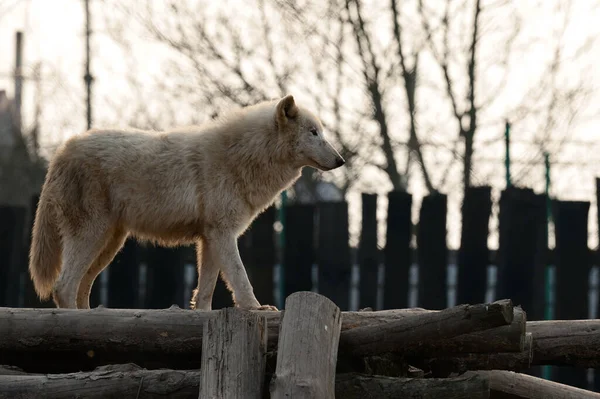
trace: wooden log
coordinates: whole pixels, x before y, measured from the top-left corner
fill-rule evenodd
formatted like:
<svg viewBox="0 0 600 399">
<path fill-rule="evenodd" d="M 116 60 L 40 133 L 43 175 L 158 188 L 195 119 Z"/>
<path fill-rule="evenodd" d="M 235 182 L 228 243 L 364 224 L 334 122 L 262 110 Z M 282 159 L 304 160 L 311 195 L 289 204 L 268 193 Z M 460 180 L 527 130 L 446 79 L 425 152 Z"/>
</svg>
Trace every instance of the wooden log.
<svg viewBox="0 0 600 399">
<path fill-rule="evenodd" d="M 409 357 L 407 360 L 411 365 L 432 371 L 435 376 L 446 376 L 454 372 L 462 373 L 469 370 L 505 370 L 520 371 L 525 370 L 531 367 L 533 354 L 532 348 L 535 341 L 531 333 L 527 333 L 524 342 L 524 350 L 519 352 L 479 353 L 466 353 L 444 354 L 438 356 L 426 358 L 418 357 Z"/>
<path fill-rule="evenodd" d="M 200 372 L 196 370 L 145 370 L 133 364 L 106 365 L 91 372 L 79 372 L 67 374 L 50 375 L 42 374 L 37 375 L 33 374 L 0 375 L 0 399 L 42 399 L 46 398 L 59 399 L 71 399 L 75 397 L 90 399 L 106 399 L 137 398 L 142 399 L 167 398 L 197 398 L 200 380 Z"/>
<path fill-rule="evenodd" d="M 482 399 L 490 397 L 490 390 L 487 378 L 476 374 L 451 378 L 401 378 L 363 375 L 354 373 L 343 373 L 336 376 L 335 394 L 337 398 L 352 399 L 375 398 L 407 398 L 436 399 L 440 398 L 451 399 Z"/>
<path fill-rule="evenodd" d="M 488 378 L 491 392 L 490 398 L 537 399 L 600 399 L 600 394 L 586 390 L 531 376 L 503 370 L 490 370 L 464 373 L 467 375 L 472 375 L 477 374 Z"/>
<path fill-rule="evenodd" d="M 330 300 L 326 297 L 312 292 L 297 292 L 287 297 L 281 324 L 278 346 L 276 371 L 271 381 L 271 398 L 316 398 L 331 399 L 335 398 L 335 376 L 339 339 L 341 327 L 341 316 L 340 309 Z"/>
<path fill-rule="evenodd" d="M 427 312 L 417 313 L 412 317 L 377 326 L 371 325 L 359 327 L 346 331 L 340 339 L 340 349 L 353 356 L 370 355 L 388 352 L 400 352 L 407 354 L 419 352 L 424 341 L 433 341 L 452 338 L 463 334 L 472 333 L 501 326 L 510 325 L 514 317 L 512 302 L 508 300 L 502 300 L 489 304 L 461 305 L 436 312 Z"/>
<path fill-rule="evenodd" d="M 84 397 L 90 399 L 109 398 L 197 398 L 201 376 L 201 370 L 145 370 L 133 364 L 121 364 L 100 367 L 90 372 L 79 372 L 67 374 L 30 374 L 0 375 L 0 398 L 70 399 L 74 397 Z M 356 398 L 375 397 L 383 399 L 405 397 L 462 399 L 467 398 L 487 398 L 489 394 L 487 377 L 476 373 L 446 379 L 424 378 L 398 378 L 362 375 L 357 373 L 337 374 L 335 380 L 335 397 L 349 399 Z"/>
<path fill-rule="evenodd" d="M 251 398 L 260 399 L 263 394 L 263 388 L 265 368 L 265 356 L 267 339 L 266 328 L 266 320 L 264 316 L 234 307 L 220 310 L 218 316 L 209 320 L 204 327 L 202 350 L 202 373 L 199 398 Z"/>
<path fill-rule="evenodd" d="M 548 365 L 571 366 L 586 368 L 600 368 L 600 319 L 591 320 L 568 320 L 534 321 L 527 323 L 527 330 L 533 334 L 533 357 L 532 364 L 537 365 Z"/>
<path fill-rule="evenodd" d="M 215 316 L 218 311 L 205 312 L 180 309 L 176 307 L 158 310 L 110 309 L 100 307 L 89 310 L 54 309 L 0 308 L 0 358 L 3 363 L 19 366 L 28 372 L 51 372 L 60 373 L 94 369 L 100 365 L 133 362 L 145 368 L 160 368 L 191 369 L 200 367 L 203 328 L 206 321 Z M 516 350 L 519 346 L 520 336 L 514 332 L 519 331 L 520 310 L 515 307 L 513 325 L 488 330 L 444 340 L 429 340 L 413 347 L 420 353 L 427 353 L 429 344 L 435 346 L 435 353 L 452 353 L 462 350 L 471 341 L 469 350 L 475 352 Z M 351 330 L 367 326 L 372 328 L 394 324 L 401 327 L 405 321 L 426 314 L 439 312 L 415 308 L 372 312 L 342 312 L 342 338 Z M 267 319 L 268 331 L 268 351 L 275 351 L 279 334 L 280 312 L 258 311 Z M 454 339 L 460 340 L 460 344 L 454 343 Z M 481 349 L 475 350 L 477 344 Z"/>
</svg>

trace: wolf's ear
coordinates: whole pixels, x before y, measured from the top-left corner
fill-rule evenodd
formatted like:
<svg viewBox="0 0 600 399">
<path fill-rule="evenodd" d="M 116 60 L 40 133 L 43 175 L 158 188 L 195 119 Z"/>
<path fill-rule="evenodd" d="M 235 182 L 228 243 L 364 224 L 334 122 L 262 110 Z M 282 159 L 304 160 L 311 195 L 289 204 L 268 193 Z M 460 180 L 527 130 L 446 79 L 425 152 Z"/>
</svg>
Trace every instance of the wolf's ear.
<svg viewBox="0 0 600 399">
<path fill-rule="evenodd" d="M 278 102 L 276 109 L 276 120 L 280 126 L 284 125 L 289 119 L 295 118 L 298 114 L 299 110 L 292 95 L 287 95 Z"/>
</svg>

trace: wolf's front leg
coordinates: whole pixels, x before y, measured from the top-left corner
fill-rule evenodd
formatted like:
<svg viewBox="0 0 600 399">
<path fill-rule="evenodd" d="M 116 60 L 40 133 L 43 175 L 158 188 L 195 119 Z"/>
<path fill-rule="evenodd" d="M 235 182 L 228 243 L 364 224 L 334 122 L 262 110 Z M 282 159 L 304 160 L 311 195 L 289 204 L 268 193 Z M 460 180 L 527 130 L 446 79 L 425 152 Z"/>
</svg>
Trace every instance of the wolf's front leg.
<svg viewBox="0 0 600 399">
<path fill-rule="evenodd" d="M 235 234 L 225 233 L 218 233 L 210 236 L 207 240 L 211 253 L 220 264 L 222 273 L 228 287 L 232 292 L 234 302 L 238 307 L 248 309 L 271 310 L 277 310 L 276 307 L 269 305 L 260 305 L 254 294 L 252 286 L 250 282 L 238 251 L 237 240 Z"/>
</svg>

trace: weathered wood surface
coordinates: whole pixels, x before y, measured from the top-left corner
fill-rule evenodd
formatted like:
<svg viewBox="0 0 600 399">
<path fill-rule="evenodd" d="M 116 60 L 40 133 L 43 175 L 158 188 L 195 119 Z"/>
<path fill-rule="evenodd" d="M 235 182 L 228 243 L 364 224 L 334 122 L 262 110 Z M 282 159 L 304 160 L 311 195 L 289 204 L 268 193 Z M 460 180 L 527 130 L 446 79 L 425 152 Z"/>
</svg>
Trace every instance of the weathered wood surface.
<svg viewBox="0 0 600 399">
<path fill-rule="evenodd" d="M 527 331 L 533 334 L 533 357 L 532 364 L 537 365 L 565 365 L 586 368 L 600 368 L 600 319 L 588 320 L 531 321 L 527 323 Z"/>
<path fill-rule="evenodd" d="M 206 312 L 186 310 L 175 307 L 158 310 L 117 309 L 97 308 L 89 310 L 6 308 L 0 308 L 0 360 L 4 363 L 18 366 L 29 372 L 68 372 L 93 369 L 101 365 L 133 362 L 147 368 L 195 369 L 200 367 L 203 325 L 215 315 L 217 311 Z M 434 346 L 436 353 L 454 353 L 472 339 L 472 347 L 479 341 L 481 350 L 497 351 L 508 348 L 512 350 L 517 346 L 518 336 L 519 310 L 515 308 L 515 318 L 512 325 L 442 340 L 430 340 L 419 345 L 419 350 L 428 351 L 428 345 Z M 342 337 L 353 329 L 368 326 L 372 328 L 379 326 L 400 325 L 407 320 L 441 312 L 416 308 L 370 312 L 342 312 Z M 268 351 L 276 350 L 279 333 L 280 312 L 257 311 L 267 319 L 268 333 Z M 496 340 L 495 336 L 506 338 Z"/>
<path fill-rule="evenodd" d="M 470 375 L 451 378 L 399 378 L 379 376 L 371 376 L 351 373 L 337 375 L 335 390 L 336 398 L 353 399 L 376 398 L 389 398 L 452 399 L 486 399 L 490 397 L 490 387 L 486 377 L 478 375 Z"/>
<path fill-rule="evenodd" d="M 464 375 L 472 375 L 476 374 L 488 378 L 491 392 L 490 398 L 506 399 L 508 398 L 515 399 L 600 399 L 600 394 L 586 390 L 531 376 L 508 371 L 498 370 L 484 371 L 468 372 Z"/>
<path fill-rule="evenodd" d="M 146 370 L 132 364 L 101 366 L 95 371 L 48 375 L 43 374 L 5 375 L 0 374 L 0 398 L 70 399 L 77 397 L 92 399 L 109 398 L 131 398 L 148 399 L 165 398 L 194 399 L 198 398 L 199 386 L 201 379 L 201 370 Z M 397 378 L 350 373 L 335 375 L 335 398 L 376 398 L 381 399 L 405 397 L 415 398 L 441 398 L 456 399 L 469 398 L 476 399 L 488 397 L 489 389 L 486 376 L 476 374 L 444 379 L 428 378 Z"/>
<path fill-rule="evenodd" d="M 212 319 L 208 320 L 204 327 L 203 338 L 200 392 L 199 399 L 221 398 L 260 399 L 263 394 L 265 367 L 265 356 L 267 340 L 266 321 L 264 316 L 237 308 L 226 308 L 218 311 L 219 315 Z"/>
<path fill-rule="evenodd" d="M 414 316 L 380 325 L 366 325 L 345 331 L 340 340 L 340 351 L 355 356 L 376 354 L 390 352 L 401 352 L 405 354 L 413 354 L 422 351 L 422 344 L 427 341 L 435 341 L 452 338 L 461 335 L 480 331 L 497 327 L 510 325 L 513 321 L 514 315 L 512 302 L 508 300 L 501 300 L 489 304 L 461 305 L 435 312 L 426 312 L 416 313 Z"/>
<path fill-rule="evenodd" d="M 326 297 L 312 292 L 297 292 L 287 297 L 282 318 L 278 344 L 276 371 L 271 380 L 270 392 L 273 399 L 294 398 L 312 398 L 335 399 L 335 379 L 338 347 L 341 328 L 341 313 L 339 307 Z"/>
<path fill-rule="evenodd" d="M 103 366 L 91 372 L 80 372 L 68 374 L 50 375 L 40 374 L 36 375 L 26 374 L 0 375 L 0 399 L 43 399 L 47 398 L 60 399 L 85 398 L 90 399 L 113 399 L 134 398 L 147 399 L 170 398 L 177 399 L 198 398 L 200 375 L 200 371 L 180 370 L 146 370 L 132 364 Z"/>
<path fill-rule="evenodd" d="M 453 372 L 461 373 L 470 370 L 503 370 L 522 371 L 530 368 L 532 364 L 534 339 L 532 333 L 527 333 L 524 342 L 524 350 L 519 352 L 479 353 L 469 353 L 443 354 L 426 358 L 422 357 L 410 357 L 406 360 L 414 366 L 431 371 L 437 376 L 446 376 Z"/>
</svg>

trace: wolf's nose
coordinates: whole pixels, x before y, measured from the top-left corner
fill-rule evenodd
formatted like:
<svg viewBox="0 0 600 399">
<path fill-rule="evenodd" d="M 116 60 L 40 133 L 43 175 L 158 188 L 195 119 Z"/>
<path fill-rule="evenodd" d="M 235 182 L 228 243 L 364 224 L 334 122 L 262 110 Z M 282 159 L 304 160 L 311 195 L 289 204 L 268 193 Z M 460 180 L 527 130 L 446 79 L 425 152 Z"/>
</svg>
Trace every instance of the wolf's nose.
<svg viewBox="0 0 600 399">
<path fill-rule="evenodd" d="M 336 166 L 339 167 L 343 166 L 345 164 L 345 160 L 341 157 L 336 160 Z"/>
</svg>

